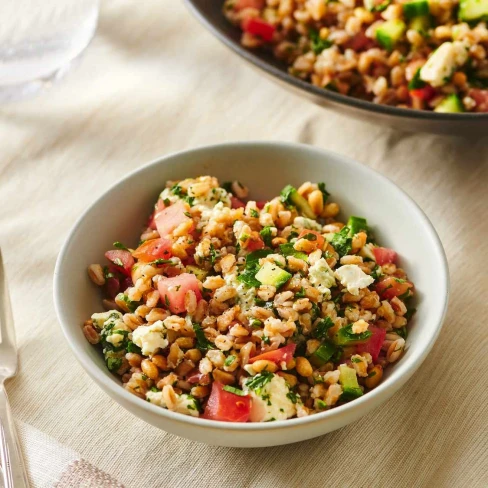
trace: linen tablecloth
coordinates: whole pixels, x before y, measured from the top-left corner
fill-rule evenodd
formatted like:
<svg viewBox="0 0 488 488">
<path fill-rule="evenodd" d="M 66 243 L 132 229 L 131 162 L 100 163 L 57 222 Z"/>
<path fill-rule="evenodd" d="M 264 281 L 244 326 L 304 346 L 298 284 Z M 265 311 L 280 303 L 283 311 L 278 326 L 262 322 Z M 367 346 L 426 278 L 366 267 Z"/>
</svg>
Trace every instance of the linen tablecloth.
<svg viewBox="0 0 488 488">
<path fill-rule="evenodd" d="M 81 458 L 127 487 L 188 486 L 249 487 L 488 487 L 488 294 L 486 263 L 488 251 L 488 138 L 472 141 L 425 134 L 403 133 L 355 121 L 329 112 L 283 90 L 244 64 L 201 27 L 178 1 L 116 0 L 103 2 L 98 33 L 81 61 L 58 86 L 36 98 L 0 107 L 0 244 L 5 257 L 20 350 L 20 373 L 6 385 L 16 418 L 47 436 L 70 451 L 69 460 Z M 449 257 L 452 292 L 447 320 L 432 353 L 411 380 L 392 399 L 355 424 L 308 442 L 282 447 L 243 450 L 204 446 L 160 431 L 126 412 L 89 379 L 66 345 L 56 319 L 52 297 L 52 279 L 56 256 L 74 221 L 91 202 L 126 173 L 163 154 L 210 143 L 255 139 L 298 141 L 334 150 L 356 159 L 391 178 L 420 204 L 436 227 Z M 37 459 L 42 455 L 42 442 L 29 442 L 29 434 L 22 435 L 33 487 L 47 486 L 39 476 Z"/>
</svg>

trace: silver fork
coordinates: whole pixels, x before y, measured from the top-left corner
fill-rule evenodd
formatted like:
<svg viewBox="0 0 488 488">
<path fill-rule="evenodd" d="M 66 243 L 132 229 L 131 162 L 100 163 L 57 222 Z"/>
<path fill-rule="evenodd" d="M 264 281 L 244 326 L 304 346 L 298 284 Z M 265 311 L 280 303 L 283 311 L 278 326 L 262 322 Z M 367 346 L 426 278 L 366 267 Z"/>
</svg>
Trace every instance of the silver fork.
<svg viewBox="0 0 488 488">
<path fill-rule="evenodd" d="M 4 384 L 5 380 L 14 376 L 17 370 L 17 355 L 13 319 L 2 257 L 0 249 L 0 461 L 3 473 L 5 488 L 28 488 L 29 484 L 22 458 L 20 446 L 15 428 L 13 416 L 9 404 Z"/>
</svg>

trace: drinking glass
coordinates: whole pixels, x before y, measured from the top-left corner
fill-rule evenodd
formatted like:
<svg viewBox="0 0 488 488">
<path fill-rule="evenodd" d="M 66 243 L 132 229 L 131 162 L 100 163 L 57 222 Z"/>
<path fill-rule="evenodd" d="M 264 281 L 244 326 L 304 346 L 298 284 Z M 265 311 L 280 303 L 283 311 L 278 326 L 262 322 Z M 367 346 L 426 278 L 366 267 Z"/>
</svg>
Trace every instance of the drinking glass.
<svg viewBox="0 0 488 488">
<path fill-rule="evenodd" d="M 96 29 L 99 7 L 99 0 L 0 0 L 0 101 L 13 100 L 26 95 L 32 94 L 49 85 L 66 73 L 72 63 L 84 50 L 92 38 Z"/>
</svg>

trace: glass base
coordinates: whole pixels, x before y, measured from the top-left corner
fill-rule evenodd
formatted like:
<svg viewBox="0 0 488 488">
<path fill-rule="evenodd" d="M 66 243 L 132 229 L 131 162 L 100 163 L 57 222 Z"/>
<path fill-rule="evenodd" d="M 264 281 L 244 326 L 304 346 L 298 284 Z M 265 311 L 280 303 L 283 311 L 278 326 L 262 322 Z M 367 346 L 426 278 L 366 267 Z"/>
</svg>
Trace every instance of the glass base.
<svg viewBox="0 0 488 488">
<path fill-rule="evenodd" d="M 23 99 L 27 99 L 34 96 L 40 92 L 49 89 L 69 71 L 71 67 L 77 64 L 78 60 L 77 57 L 52 73 L 39 79 L 29 81 L 18 84 L 0 86 L 0 103 L 5 103 L 18 101 Z"/>
</svg>

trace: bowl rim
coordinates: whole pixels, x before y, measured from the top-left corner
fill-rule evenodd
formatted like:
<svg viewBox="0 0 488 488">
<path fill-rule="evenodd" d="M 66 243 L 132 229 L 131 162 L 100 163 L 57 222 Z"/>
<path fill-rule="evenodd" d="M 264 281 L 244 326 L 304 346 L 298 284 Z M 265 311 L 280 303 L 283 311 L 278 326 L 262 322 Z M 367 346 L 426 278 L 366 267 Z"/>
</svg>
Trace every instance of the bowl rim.
<svg viewBox="0 0 488 488">
<path fill-rule="evenodd" d="M 53 279 L 53 297 L 56 314 L 64 336 L 78 361 L 97 384 L 113 398 L 120 398 L 137 409 L 145 409 L 154 414 L 170 420 L 203 428 L 207 427 L 235 431 L 259 431 L 298 427 L 306 424 L 340 416 L 362 408 L 369 411 L 399 389 L 413 374 L 420 366 L 432 348 L 440 332 L 447 312 L 450 285 L 448 263 L 441 241 L 428 217 L 410 196 L 387 177 L 367 166 L 332 151 L 304 144 L 275 141 L 240 141 L 201 146 L 187 150 L 173 152 L 155 159 L 132 171 L 115 183 L 98 197 L 80 216 L 72 227 L 62 246 L 56 262 Z M 299 418 L 260 423 L 236 423 L 211 420 L 179 414 L 149 403 L 126 391 L 123 387 L 104 375 L 100 375 L 100 369 L 86 352 L 77 347 L 78 340 L 75 334 L 75 329 L 64 316 L 64 307 L 62 297 L 61 276 L 64 264 L 69 258 L 68 252 L 72 240 L 86 216 L 128 181 L 155 166 L 170 164 L 174 159 L 191 154 L 206 156 L 211 152 L 230 148 L 236 150 L 249 148 L 298 150 L 306 153 L 313 152 L 324 158 L 331 158 L 343 165 L 351 167 L 356 171 L 380 180 L 383 184 L 398 192 L 405 205 L 409 206 L 412 212 L 412 217 L 422 224 L 422 230 L 427 233 L 435 252 L 439 257 L 439 289 L 442 293 L 443 299 L 434 319 L 436 324 L 422 348 L 415 349 L 408 361 L 400 361 L 396 366 L 396 378 L 389 377 L 373 390 L 351 402 L 330 410 Z"/>
<path fill-rule="evenodd" d="M 323 89 L 301 79 L 293 76 L 263 60 L 252 51 L 243 47 L 216 28 L 200 10 L 197 5 L 195 0 L 183 0 L 188 8 L 197 19 L 219 40 L 242 58 L 274 77 L 302 91 L 306 91 L 320 98 L 368 112 L 376 112 L 385 115 L 399 116 L 413 119 L 434 120 L 440 120 L 454 122 L 465 120 L 471 120 L 488 121 L 488 113 L 465 112 L 461 113 L 440 113 L 432 111 L 402 108 L 380 104 Z"/>
</svg>

